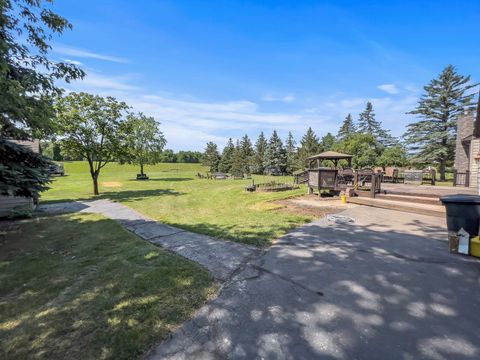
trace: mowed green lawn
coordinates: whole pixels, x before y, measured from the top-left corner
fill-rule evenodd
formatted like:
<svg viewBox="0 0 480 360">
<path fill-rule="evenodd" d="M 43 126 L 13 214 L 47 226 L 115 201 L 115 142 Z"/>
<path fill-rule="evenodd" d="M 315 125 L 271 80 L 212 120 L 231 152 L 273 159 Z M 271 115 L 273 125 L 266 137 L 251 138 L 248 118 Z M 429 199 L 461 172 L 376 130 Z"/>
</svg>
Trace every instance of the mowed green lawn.
<svg viewBox="0 0 480 360">
<path fill-rule="evenodd" d="M 274 240 L 289 230 L 310 220 L 308 216 L 289 213 L 269 201 L 300 195 L 307 191 L 303 188 L 293 191 L 270 193 L 264 192 L 248 193 L 244 191 L 245 186 L 251 184 L 252 180 L 218 180 L 198 179 L 195 175 L 199 172 L 205 174 L 207 169 L 198 164 L 161 164 L 145 167 L 150 180 L 144 181 L 134 180 L 139 168 L 135 166 L 110 163 L 102 171 L 100 177 L 100 198 L 108 198 L 125 204 L 154 219 L 195 232 L 258 246 L 267 246 Z M 92 198 L 92 183 L 86 162 L 65 162 L 65 169 L 67 176 L 55 178 L 50 190 L 42 194 L 42 202 L 65 201 Z M 255 182 L 278 181 L 291 182 L 292 178 L 257 176 Z"/>
<path fill-rule="evenodd" d="M 1 221 L 0 226 L 0 359 L 130 359 L 139 357 L 184 321 L 216 291 L 211 275 L 195 264 L 152 245 L 140 239 L 123 229 L 114 221 L 95 214 L 68 214 L 11 222 Z"/>
</svg>

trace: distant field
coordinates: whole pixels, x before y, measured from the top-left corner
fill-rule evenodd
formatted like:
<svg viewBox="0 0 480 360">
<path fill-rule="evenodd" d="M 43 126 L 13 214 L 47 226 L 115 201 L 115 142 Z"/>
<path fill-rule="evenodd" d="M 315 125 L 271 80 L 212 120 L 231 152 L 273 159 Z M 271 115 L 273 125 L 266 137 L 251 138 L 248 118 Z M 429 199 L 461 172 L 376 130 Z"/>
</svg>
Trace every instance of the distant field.
<svg viewBox="0 0 480 360">
<path fill-rule="evenodd" d="M 283 199 L 305 193 L 305 189 L 274 193 L 246 193 L 243 188 L 253 180 L 217 180 L 197 179 L 196 173 L 206 173 L 207 169 L 198 164 L 162 164 L 146 167 L 146 172 L 151 179 L 147 181 L 134 180 L 139 168 L 135 166 L 112 163 L 103 168 L 100 177 L 100 197 L 115 200 L 133 208 L 146 215 L 163 222 L 196 232 L 258 246 L 267 246 L 276 238 L 293 228 L 310 220 L 309 216 L 292 214 L 281 210 L 279 206 L 269 203 L 270 200 Z M 42 195 L 42 201 L 65 201 L 92 198 L 92 184 L 86 162 L 65 162 L 65 169 L 67 176 L 56 178 L 51 189 Z M 258 176 L 254 178 L 257 183 L 273 180 L 291 182 L 293 178 Z"/>
</svg>

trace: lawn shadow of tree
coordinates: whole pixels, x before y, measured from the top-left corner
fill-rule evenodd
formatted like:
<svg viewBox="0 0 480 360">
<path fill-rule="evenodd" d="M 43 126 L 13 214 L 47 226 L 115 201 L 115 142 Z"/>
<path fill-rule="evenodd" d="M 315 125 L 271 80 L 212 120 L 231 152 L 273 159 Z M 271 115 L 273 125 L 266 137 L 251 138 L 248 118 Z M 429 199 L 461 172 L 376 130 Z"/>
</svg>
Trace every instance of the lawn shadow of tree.
<svg viewBox="0 0 480 360">
<path fill-rule="evenodd" d="M 2 343 L 0 351 L 4 358 L 36 358 L 61 359 L 106 358 L 125 359 L 139 357 L 154 344 L 168 335 L 171 330 L 190 317 L 195 309 L 202 305 L 212 293 L 212 276 L 191 262 L 147 243 L 122 229 L 112 219 L 94 219 L 92 214 L 73 215 L 69 214 L 19 222 L 22 231 L 6 237 L 0 237 L 0 242 L 16 243 L 17 248 L 2 253 L 2 280 L 0 284 L 0 297 L 11 301 L 0 303 L 0 323 L 9 325 L 0 328 Z"/>
</svg>

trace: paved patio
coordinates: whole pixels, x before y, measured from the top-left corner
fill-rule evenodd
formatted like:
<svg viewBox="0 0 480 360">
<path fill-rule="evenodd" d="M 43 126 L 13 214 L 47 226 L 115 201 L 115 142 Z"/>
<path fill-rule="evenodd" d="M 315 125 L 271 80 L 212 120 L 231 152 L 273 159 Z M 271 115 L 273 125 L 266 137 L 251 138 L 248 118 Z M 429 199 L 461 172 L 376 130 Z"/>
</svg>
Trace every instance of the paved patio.
<svg viewBox="0 0 480 360">
<path fill-rule="evenodd" d="M 355 218 L 355 223 L 342 225 L 330 223 L 325 219 L 306 225 L 283 237 L 266 253 L 252 262 L 225 284 L 218 298 L 205 306 L 189 321 L 150 354 L 150 359 L 258 359 L 473 359 L 480 359 L 480 260 L 448 254 L 444 219 L 360 206 L 346 210 L 343 214 Z"/>
</svg>

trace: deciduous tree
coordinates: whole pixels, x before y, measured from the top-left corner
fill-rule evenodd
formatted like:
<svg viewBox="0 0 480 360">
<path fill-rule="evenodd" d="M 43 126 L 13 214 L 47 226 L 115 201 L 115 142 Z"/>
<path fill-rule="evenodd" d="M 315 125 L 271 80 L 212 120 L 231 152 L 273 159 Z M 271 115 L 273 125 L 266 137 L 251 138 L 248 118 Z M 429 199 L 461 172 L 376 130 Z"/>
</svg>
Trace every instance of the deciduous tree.
<svg viewBox="0 0 480 360">
<path fill-rule="evenodd" d="M 124 147 L 121 156 L 121 162 L 126 162 L 130 164 L 135 164 L 140 166 L 140 174 L 144 178 L 144 165 L 148 164 L 151 165 L 157 164 L 160 160 L 161 152 L 166 144 L 166 140 L 163 134 L 160 130 L 157 122 L 153 117 L 149 117 L 141 113 L 136 114 L 128 114 L 125 121 L 121 125 L 122 134 L 124 141 Z"/>
<path fill-rule="evenodd" d="M 56 111 L 56 120 L 61 141 L 62 150 L 67 154 L 74 157 L 81 156 L 87 160 L 93 184 L 93 191 L 95 195 L 99 195 L 98 180 L 101 169 L 109 162 L 119 158 L 126 149 L 125 144 L 122 140 L 121 122 L 128 107 L 124 102 L 119 102 L 113 97 L 102 97 L 82 92 L 78 93 L 72 92 L 66 96 L 58 98 L 55 105 Z"/>
</svg>

